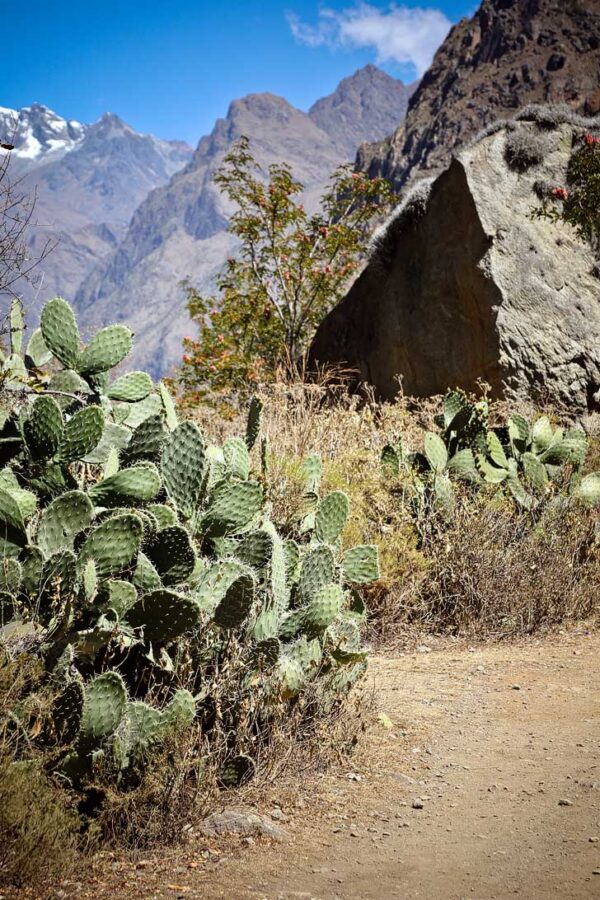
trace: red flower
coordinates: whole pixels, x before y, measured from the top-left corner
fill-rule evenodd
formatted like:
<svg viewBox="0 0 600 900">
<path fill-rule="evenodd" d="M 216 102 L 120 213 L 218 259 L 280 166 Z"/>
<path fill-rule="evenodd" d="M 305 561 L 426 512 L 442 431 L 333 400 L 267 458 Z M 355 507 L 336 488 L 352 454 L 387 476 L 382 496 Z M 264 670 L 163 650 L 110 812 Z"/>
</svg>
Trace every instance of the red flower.
<svg viewBox="0 0 600 900">
<path fill-rule="evenodd" d="M 600 137 L 597 137 L 591 134 L 587 134 L 584 139 L 586 144 L 589 146 L 600 143 Z"/>
<path fill-rule="evenodd" d="M 552 192 L 553 196 L 554 196 L 558 199 L 564 200 L 568 199 L 569 195 L 567 189 L 560 187 L 556 187 Z"/>
</svg>

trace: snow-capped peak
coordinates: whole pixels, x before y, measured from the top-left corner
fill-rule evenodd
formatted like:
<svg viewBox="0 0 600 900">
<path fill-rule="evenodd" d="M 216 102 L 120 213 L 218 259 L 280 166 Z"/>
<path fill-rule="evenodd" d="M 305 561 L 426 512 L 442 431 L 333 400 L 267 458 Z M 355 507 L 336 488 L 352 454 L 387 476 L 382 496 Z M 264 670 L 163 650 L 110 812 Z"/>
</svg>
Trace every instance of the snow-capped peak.
<svg viewBox="0 0 600 900">
<path fill-rule="evenodd" d="M 9 142 L 15 146 L 11 156 L 29 168 L 60 157 L 74 149 L 82 141 L 87 127 L 74 120 L 66 120 L 50 109 L 42 104 L 35 103 L 18 111 L 0 106 L 0 140 Z"/>
</svg>

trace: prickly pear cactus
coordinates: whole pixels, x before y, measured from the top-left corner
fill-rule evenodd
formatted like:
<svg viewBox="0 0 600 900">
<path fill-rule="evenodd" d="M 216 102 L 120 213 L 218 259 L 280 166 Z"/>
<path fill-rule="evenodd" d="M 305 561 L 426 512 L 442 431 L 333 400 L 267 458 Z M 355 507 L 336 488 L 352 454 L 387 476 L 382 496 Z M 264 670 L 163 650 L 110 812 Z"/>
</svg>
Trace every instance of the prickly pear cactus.
<svg viewBox="0 0 600 900">
<path fill-rule="evenodd" d="M 363 608 L 356 601 L 356 586 L 378 577 L 376 550 L 371 547 L 343 548 L 343 534 L 350 510 L 347 496 L 338 490 L 320 497 L 321 458 L 311 455 L 303 465 L 305 489 L 295 531 L 284 536 L 269 515 L 269 446 L 260 434 L 262 401 L 251 401 L 245 437 L 229 438 L 221 448 L 210 443 L 195 422 L 179 422 L 171 393 L 143 372 L 111 373 L 131 351 L 131 331 L 121 324 L 102 328 L 84 347 L 72 308 L 58 297 L 44 306 L 40 326 L 23 350 L 24 322 L 20 305 L 13 305 L 10 320 L 10 356 L 2 371 L 21 400 L 4 418 L 0 481 L 0 628 L 13 619 L 33 622 L 41 639 L 34 646 L 56 691 L 50 726 L 43 734 L 62 749 L 56 754 L 61 775 L 79 786 L 94 776 L 98 764 L 114 775 L 115 785 L 127 782 L 129 771 L 145 766 L 156 748 L 172 740 L 194 740 L 195 721 L 201 722 L 202 756 L 211 742 L 218 705 L 219 734 L 228 734 L 228 755 L 220 782 L 235 787 L 251 776 L 256 768 L 242 724 L 249 708 L 266 729 L 312 684 L 333 697 L 348 690 L 366 656 L 358 635 Z M 595 486 L 581 482 L 580 495 L 588 501 Z"/>
</svg>

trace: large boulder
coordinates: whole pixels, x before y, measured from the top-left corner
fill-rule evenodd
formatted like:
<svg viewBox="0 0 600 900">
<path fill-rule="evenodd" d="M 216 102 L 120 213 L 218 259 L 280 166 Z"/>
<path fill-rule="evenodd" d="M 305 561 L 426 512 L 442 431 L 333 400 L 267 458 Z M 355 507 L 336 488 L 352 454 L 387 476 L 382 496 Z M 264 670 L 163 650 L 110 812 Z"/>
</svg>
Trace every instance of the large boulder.
<svg viewBox="0 0 600 900">
<path fill-rule="evenodd" d="M 572 148 L 586 130 L 598 132 L 599 120 L 583 120 L 563 110 L 537 107 L 520 113 L 518 121 L 499 123 L 459 154 L 435 180 L 419 182 L 375 237 L 367 265 L 346 296 L 321 324 L 311 348 L 312 363 L 343 365 L 356 370 L 357 380 L 372 384 L 383 398 L 391 398 L 401 389 L 408 395 L 429 396 L 455 386 L 473 390 L 480 379 L 490 384 L 494 397 L 535 397 L 583 409 L 597 405 L 600 388 L 600 286 L 597 263 L 590 247 L 579 239 L 570 225 L 534 215 L 554 186 L 564 186 Z"/>
</svg>

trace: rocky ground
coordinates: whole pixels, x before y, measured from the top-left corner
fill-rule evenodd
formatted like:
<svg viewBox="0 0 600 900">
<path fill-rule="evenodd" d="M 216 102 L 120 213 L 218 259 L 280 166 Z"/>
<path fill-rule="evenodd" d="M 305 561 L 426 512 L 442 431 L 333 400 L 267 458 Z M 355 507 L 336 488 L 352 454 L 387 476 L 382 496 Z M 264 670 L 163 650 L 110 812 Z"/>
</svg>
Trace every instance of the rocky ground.
<svg viewBox="0 0 600 900">
<path fill-rule="evenodd" d="M 471 647 L 445 643 L 402 655 L 377 657 L 371 667 L 372 709 L 367 730 L 351 763 L 323 776 L 298 777 L 265 795 L 260 813 L 269 812 L 271 826 L 283 832 L 278 839 L 248 833 L 229 836 L 191 832 L 183 847 L 164 853 L 137 855 L 134 859 L 107 854 L 96 860 L 93 875 L 83 883 L 67 882 L 51 896 L 109 898 L 228 898 L 234 900 L 354 900 L 372 898 L 497 898 L 600 898 L 600 636 L 582 630 L 529 642 Z"/>
</svg>

